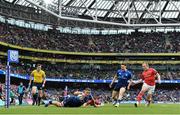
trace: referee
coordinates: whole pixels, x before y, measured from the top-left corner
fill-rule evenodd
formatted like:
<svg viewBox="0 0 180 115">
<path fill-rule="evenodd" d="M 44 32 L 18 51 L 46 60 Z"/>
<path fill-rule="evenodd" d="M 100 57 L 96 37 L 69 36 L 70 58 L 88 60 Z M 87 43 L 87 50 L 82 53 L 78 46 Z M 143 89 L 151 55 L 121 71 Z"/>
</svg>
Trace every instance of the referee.
<svg viewBox="0 0 180 115">
<path fill-rule="evenodd" d="M 44 71 L 40 69 L 43 67 L 39 64 L 38 64 L 36 69 L 32 71 L 30 76 L 29 87 L 30 87 L 32 82 L 32 78 L 35 78 L 33 79 L 32 90 L 33 102 L 32 106 L 33 105 L 38 102 L 38 106 L 40 106 L 41 99 L 43 95 L 42 89 L 45 87 L 46 80 L 46 76 Z"/>
</svg>

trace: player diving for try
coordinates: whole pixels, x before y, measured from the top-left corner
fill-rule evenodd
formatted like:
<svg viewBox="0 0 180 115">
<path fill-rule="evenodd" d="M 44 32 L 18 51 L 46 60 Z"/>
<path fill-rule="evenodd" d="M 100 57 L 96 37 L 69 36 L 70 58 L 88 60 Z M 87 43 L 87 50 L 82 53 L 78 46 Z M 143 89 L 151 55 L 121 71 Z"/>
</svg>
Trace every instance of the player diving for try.
<svg viewBox="0 0 180 115">
<path fill-rule="evenodd" d="M 150 68 L 148 64 L 147 63 L 143 63 L 142 66 L 143 70 L 144 70 L 141 75 L 141 79 L 136 82 L 136 83 L 134 84 L 143 83 L 142 88 L 137 97 L 136 96 L 137 102 L 136 104 L 135 102 L 135 107 L 141 106 L 140 105 L 140 103 L 145 92 L 148 92 L 147 98 L 146 102 L 147 100 L 147 104 L 145 105 L 149 106 L 152 100 L 152 96 L 155 90 L 155 83 L 156 85 L 155 80 L 157 76 L 158 81 L 159 85 L 161 82 L 161 78 L 159 74 L 154 68 Z"/>
<path fill-rule="evenodd" d="M 38 106 L 40 106 L 42 95 L 43 97 L 43 91 L 42 91 L 45 86 L 46 80 L 46 76 L 44 71 L 40 69 L 43 67 L 39 64 L 38 64 L 36 69 L 32 71 L 31 76 L 30 74 L 29 88 L 30 88 L 32 82 L 32 78 L 34 78 L 32 86 L 32 91 L 31 91 L 33 98 L 33 102 L 32 106 L 33 105 L 36 103 L 37 104 L 38 102 Z"/>
<path fill-rule="evenodd" d="M 113 84 L 118 78 L 118 81 L 113 90 L 112 95 L 112 99 L 113 99 L 115 103 L 114 102 L 115 107 L 119 107 L 119 105 L 122 100 L 124 94 L 127 88 L 127 90 L 129 90 L 132 83 L 132 73 L 128 70 L 127 69 L 125 64 L 121 64 L 121 69 L 118 70 L 112 81 L 110 85 L 110 87 L 111 89 Z"/>
<path fill-rule="evenodd" d="M 84 102 L 83 107 L 86 107 L 90 105 L 90 106 L 99 107 L 101 106 L 101 102 L 100 101 L 97 97 L 98 96 L 94 97 L 91 93 L 91 91 L 90 91 L 89 95 L 86 95 L 84 92 L 86 91 L 83 92 L 79 91 L 75 91 L 74 94 L 76 96 L 80 96 L 85 95 L 86 96 L 84 100 L 85 100 L 85 104 Z M 89 88 L 86 88 L 86 90 L 91 90 Z"/>
<path fill-rule="evenodd" d="M 83 92 L 79 92 L 79 91 L 74 92 L 74 96 L 72 96 L 65 98 L 62 102 L 54 101 L 50 101 L 44 105 L 46 106 L 44 107 L 48 107 L 49 105 L 53 105 L 57 107 L 81 107 L 79 106 L 87 107 L 89 104 L 89 100 L 91 100 L 91 90 L 88 88 L 86 88 Z M 94 104 L 94 107 L 99 107 L 99 105 Z"/>
</svg>

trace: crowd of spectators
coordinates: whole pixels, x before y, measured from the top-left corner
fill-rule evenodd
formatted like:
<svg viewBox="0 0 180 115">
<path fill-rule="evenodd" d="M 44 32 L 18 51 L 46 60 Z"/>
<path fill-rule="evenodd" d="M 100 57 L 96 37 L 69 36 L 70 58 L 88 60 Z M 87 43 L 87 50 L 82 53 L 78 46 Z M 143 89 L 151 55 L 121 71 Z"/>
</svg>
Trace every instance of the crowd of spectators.
<svg viewBox="0 0 180 115">
<path fill-rule="evenodd" d="M 109 35 L 88 35 L 66 34 L 60 33 L 54 30 L 48 31 L 41 31 L 25 28 L 18 27 L 0 23 L 0 41 L 9 43 L 15 45 L 40 49 L 45 49 L 63 51 L 86 52 L 145 52 L 180 52 L 180 32 L 158 33 L 153 32 L 149 33 L 133 33 L 129 34 Z M 46 72 L 47 76 L 52 78 L 69 79 L 112 79 L 117 69 L 103 69 L 96 67 L 86 68 L 84 65 L 82 68 L 78 68 L 75 66 L 71 66 L 54 64 L 44 64 L 43 68 Z M 180 72 L 177 70 L 172 71 L 168 69 L 164 69 L 162 70 L 158 70 L 161 75 L 163 79 L 167 80 L 180 79 Z M 34 66 L 26 66 L 22 64 L 18 66 L 16 65 L 11 67 L 12 73 L 25 75 L 29 75 L 31 71 L 36 67 Z M 133 75 L 134 80 L 139 78 L 140 71 L 135 69 L 132 70 L 134 77 Z M 0 69 L 5 69 L 5 64 L 1 64 Z M 108 67 L 111 68 L 113 67 Z"/>
<path fill-rule="evenodd" d="M 103 65 L 99 66 L 95 65 L 93 66 L 92 64 L 89 68 L 86 64 L 86 67 L 82 67 L 82 65 L 74 64 L 75 65 L 69 64 L 71 65 L 65 64 L 66 65 L 57 64 L 53 64 L 47 63 L 49 64 L 44 63 L 46 64 L 42 64 L 42 69 L 46 72 L 46 76 L 49 78 L 62 79 L 82 79 L 86 80 L 90 79 L 103 80 L 113 79 L 113 78 L 116 73 L 117 69 L 120 69 L 114 65 L 108 67 L 107 65 Z M 180 73 L 179 69 L 178 69 L 170 70 L 166 68 L 159 70 L 161 67 L 159 66 L 155 66 L 155 67 L 161 76 L 161 79 L 166 80 L 175 80 L 180 79 Z M 22 63 L 17 65 L 16 64 L 11 66 L 11 73 L 23 75 L 30 75 L 31 71 L 35 69 L 37 65 L 33 64 L 22 64 Z M 140 78 L 140 75 L 143 70 L 141 69 L 140 65 L 133 65 L 134 68 L 137 68 L 135 69 L 130 69 L 133 75 L 133 79 L 136 80 Z M 6 67 L 5 64 L 1 63 L 0 66 L 0 70 L 5 70 Z M 180 65 L 173 66 L 171 67 L 171 65 L 165 65 L 168 67 L 174 68 L 178 68 L 179 66 Z M 140 68 L 141 70 L 138 69 Z"/>
<path fill-rule="evenodd" d="M 47 31 L 41 31 L 24 28 L 20 28 L 20 27 L 3 24 L 1 22 L 0 27 L 0 41 L 16 45 L 33 48 L 42 49 L 53 50 L 62 51 L 83 52 L 119 52 L 124 53 L 122 52 L 139 53 L 152 53 L 157 52 L 155 53 L 168 52 L 179 52 L 180 50 L 180 32 L 171 32 L 167 33 L 159 32 L 143 33 L 137 32 L 129 34 L 107 35 L 87 35 L 69 34 L 59 33 L 59 32 L 55 30 Z"/>
</svg>

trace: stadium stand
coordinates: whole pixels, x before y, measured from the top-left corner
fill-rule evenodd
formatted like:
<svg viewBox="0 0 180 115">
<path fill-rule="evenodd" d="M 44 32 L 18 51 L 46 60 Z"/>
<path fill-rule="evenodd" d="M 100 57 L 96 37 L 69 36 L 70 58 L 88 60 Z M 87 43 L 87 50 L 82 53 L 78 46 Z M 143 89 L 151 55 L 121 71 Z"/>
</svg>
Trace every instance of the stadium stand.
<svg viewBox="0 0 180 115">
<path fill-rule="evenodd" d="M 42 64 L 43 68 L 46 72 L 47 77 L 49 78 L 68 79 L 102 79 L 100 80 L 108 79 L 112 79 L 114 76 L 116 72 L 115 70 L 117 70 L 119 66 L 117 65 L 111 66 L 110 64 L 109 66 L 105 65 L 84 65 L 84 66 L 76 64 L 55 64 L 45 63 L 47 64 Z M 166 68 L 162 68 L 164 65 L 154 65 L 157 69 L 161 76 L 163 80 L 176 80 L 180 79 L 180 73 L 178 67 L 178 65 L 173 66 L 169 65 L 165 65 L 167 66 Z M 11 68 L 11 72 L 15 74 L 25 75 L 29 75 L 32 70 L 35 69 L 35 65 L 37 64 L 29 63 L 22 63 L 18 64 L 13 64 Z M 140 65 L 128 65 L 130 69 L 132 70 L 133 74 L 133 79 L 138 79 L 140 76 L 140 72 L 141 68 Z M 1 63 L 0 66 L 0 70 L 5 70 L 5 63 Z M 135 69 L 131 69 L 132 68 L 137 68 Z M 172 68 L 173 67 L 175 68 Z"/>
<path fill-rule="evenodd" d="M 1 113 L 18 114 L 82 114 L 171 114 L 180 114 L 180 41 L 180 1 L 176 0 L 0 0 L 0 107 Z M 9 55 L 9 50 L 18 50 L 18 61 L 19 62 L 8 62 L 10 57 L 14 61 L 17 55 Z M 92 106 L 97 107 L 101 107 L 100 109 L 91 107 L 86 110 L 83 105 L 90 101 Z M 57 107 L 70 107 L 67 109 L 56 109 L 53 107 L 48 107 L 52 104 L 56 104 Z M 102 106 L 97 106 L 95 100 L 100 100 Z M 75 91 L 80 91 L 78 95 L 74 94 Z M 68 97 L 73 97 L 72 100 L 68 101 Z M 21 97 L 23 97 L 23 102 L 21 106 Z M 70 108 L 75 106 L 78 108 Z M 139 108 L 134 109 L 134 106 Z M 59 101 L 60 103 L 54 101 Z"/>
<path fill-rule="evenodd" d="M 44 49 L 61 51 L 82 52 L 119 52 L 123 53 L 127 52 L 134 53 L 160 53 L 171 52 L 175 53 L 180 51 L 180 33 L 178 32 L 170 32 L 166 33 L 160 32 L 140 33 L 142 32 L 136 33 L 127 34 L 109 35 L 85 35 L 71 34 L 67 34 L 59 33 L 58 31 L 54 30 L 50 32 L 46 31 L 42 31 L 29 29 L 25 28 L 3 24 L 1 22 L 0 27 L 0 31 L 1 41 L 15 45 L 19 45 L 20 46 L 40 49 Z"/>
</svg>

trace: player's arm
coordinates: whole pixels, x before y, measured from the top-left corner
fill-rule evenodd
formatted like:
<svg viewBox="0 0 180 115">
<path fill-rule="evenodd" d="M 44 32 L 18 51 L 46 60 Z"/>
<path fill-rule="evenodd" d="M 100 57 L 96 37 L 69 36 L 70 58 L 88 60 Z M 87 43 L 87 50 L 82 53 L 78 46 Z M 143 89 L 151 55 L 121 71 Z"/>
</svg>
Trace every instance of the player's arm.
<svg viewBox="0 0 180 115">
<path fill-rule="evenodd" d="M 45 87 L 46 79 L 46 75 L 44 71 L 43 74 L 43 83 L 42 87 Z"/>
<path fill-rule="evenodd" d="M 90 105 L 88 102 L 87 102 L 83 104 L 83 107 L 86 107 Z"/>
<path fill-rule="evenodd" d="M 156 76 L 158 80 L 158 83 L 161 84 L 161 77 L 159 73 L 157 73 Z"/>
<path fill-rule="evenodd" d="M 23 87 L 23 92 L 27 91 L 26 90 L 26 87 L 24 85 Z"/>
<path fill-rule="evenodd" d="M 82 95 L 82 92 L 78 91 L 75 91 L 74 94 L 75 96 L 80 95 Z"/>
<path fill-rule="evenodd" d="M 132 73 L 128 74 L 130 75 L 129 78 L 129 83 L 127 89 L 128 91 L 130 88 L 130 87 L 133 83 L 132 77 L 133 77 Z"/>
<path fill-rule="evenodd" d="M 117 78 L 117 75 L 115 75 L 112 81 L 109 86 L 111 88 L 113 84 Z"/>
<path fill-rule="evenodd" d="M 91 101 L 91 100 L 83 104 L 83 107 L 88 107 L 90 105 Z M 100 107 L 100 105 L 97 105 L 94 101 L 93 106 L 96 107 Z"/>
<path fill-rule="evenodd" d="M 129 82 L 127 89 L 129 90 L 131 85 L 132 85 L 133 81 L 134 80 L 130 79 Z"/>
<path fill-rule="evenodd" d="M 133 85 L 140 84 L 138 83 L 143 83 L 143 79 L 140 79 L 136 81 L 132 81 Z"/>
<path fill-rule="evenodd" d="M 91 104 L 85 103 L 84 102 L 83 107 L 86 107 L 90 105 Z M 99 107 L 101 106 L 94 103 L 93 107 L 94 106 L 95 107 Z"/>
<path fill-rule="evenodd" d="M 143 83 L 144 78 L 143 74 L 140 74 L 140 79 L 136 81 L 133 81 L 133 85 L 140 84 L 138 83 Z"/>
<path fill-rule="evenodd" d="M 154 69 L 153 70 L 153 75 L 154 73 L 157 78 L 159 84 L 161 84 L 161 77 L 159 73 Z"/>
</svg>

